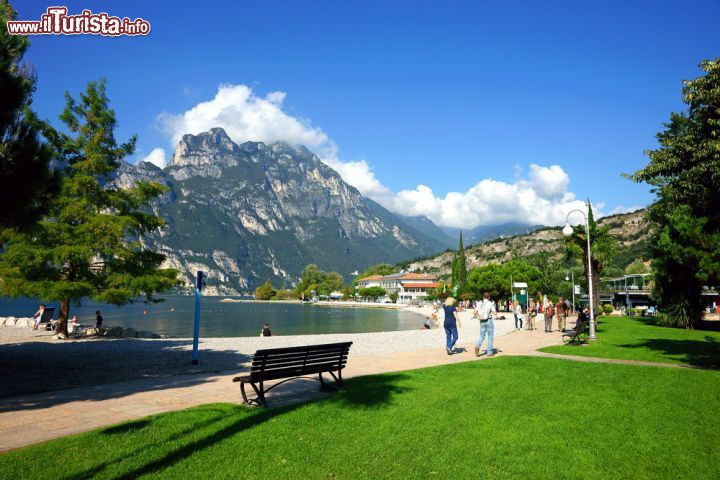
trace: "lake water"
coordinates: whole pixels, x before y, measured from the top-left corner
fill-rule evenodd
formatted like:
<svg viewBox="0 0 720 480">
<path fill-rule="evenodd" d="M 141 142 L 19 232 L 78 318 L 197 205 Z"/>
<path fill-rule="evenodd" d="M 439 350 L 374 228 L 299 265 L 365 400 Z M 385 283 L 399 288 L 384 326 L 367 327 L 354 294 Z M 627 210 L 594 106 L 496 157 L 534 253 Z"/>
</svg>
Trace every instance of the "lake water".
<svg viewBox="0 0 720 480">
<path fill-rule="evenodd" d="M 269 323 L 274 334 L 285 335 L 377 332 L 382 331 L 413 330 L 420 327 L 423 320 L 421 316 L 407 311 L 376 308 L 353 308 L 311 305 L 297 303 L 221 302 L 219 297 L 202 297 L 200 332 L 201 337 L 225 337 L 258 336 L 264 322 Z M 70 316 L 77 315 L 79 323 L 95 325 L 95 310 L 101 310 L 105 327 L 116 325 L 182 338 L 193 337 L 194 299 L 189 297 L 165 297 L 165 302 L 154 304 L 135 303 L 121 307 L 85 302 L 80 307 L 71 305 Z M 36 310 L 39 302 L 32 300 L 16 300 L 0 299 L 0 316 L 31 317 Z M 53 318 L 57 318 L 59 307 L 58 302 L 49 302 L 47 306 L 56 308 Z"/>
</svg>

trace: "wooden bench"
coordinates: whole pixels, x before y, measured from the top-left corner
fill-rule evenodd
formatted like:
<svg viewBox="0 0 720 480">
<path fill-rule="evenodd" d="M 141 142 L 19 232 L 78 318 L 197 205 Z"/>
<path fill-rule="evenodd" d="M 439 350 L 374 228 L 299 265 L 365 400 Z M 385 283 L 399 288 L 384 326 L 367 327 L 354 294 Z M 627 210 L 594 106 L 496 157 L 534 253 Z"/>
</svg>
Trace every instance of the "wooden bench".
<svg viewBox="0 0 720 480">
<path fill-rule="evenodd" d="M 589 329 L 589 321 L 583 321 L 576 325 L 575 329 L 568 330 L 562 334 L 562 337 L 564 344 L 577 343 L 584 343 L 587 341 Z"/>
<path fill-rule="evenodd" d="M 235 377 L 232 382 L 240 382 L 240 388 L 244 403 L 248 405 L 253 404 L 267 406 L 265 394 L 273 388 L 287 381 L 297 378 L 317 374 L 322 388 L 326 386 L 322 373 L 329 373 L 333 378 L 337 387 L 342 388 L 343 384 L 342 375 L 342 370 L 346 365 L 350 347 L 352 342 L 256 350 L 249 375 Z M 256 399 L 248 400 L 245 389 L 245 384 L 250 384 L 257 395 Z M 263 384 L 269 380 L 286 379 L 266 389 Z"/>
</svg>

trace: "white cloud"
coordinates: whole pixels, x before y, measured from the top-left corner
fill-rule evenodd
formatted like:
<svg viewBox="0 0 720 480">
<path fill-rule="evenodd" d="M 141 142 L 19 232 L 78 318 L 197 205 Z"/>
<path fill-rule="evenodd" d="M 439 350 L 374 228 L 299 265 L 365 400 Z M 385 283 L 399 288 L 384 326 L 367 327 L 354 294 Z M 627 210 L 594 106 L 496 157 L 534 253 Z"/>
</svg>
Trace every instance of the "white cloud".
<svg viewBox="0 0 720 480">
<path fill-rule="evenodd" d="M 247 85 L 221 85 L 213 99 L 200 103 L 181 114 L 164 113 L 158 116 L 158 121 L 174 147 L 184 134 L 197 134 L 221 126 L 235 142 L 256 141 L 268 142 L 281 141 L 304 145 L 317 153 L 323 161 L 338 172 L 345 181 L 354 186 L 364 195 L 378 202 L 392 211 L 405 215 L 425 215 L 438 225 L 466 228 L 472 228 L 479 225 L 509 222 L 522 222 L 530 224 L 563 225 L 568 211 L 575 209 L 585 210 L 584 202 L 577 199 L 569 190 L 570 178 L 560 165 L 543 166 L 531 164 L 528 176 L 524 178 L 522 169 L 516 165 L 514 183 L 509 183 L 492 179 L 481 179 L 465 192 L 449 192 L 444 197 L 437 196 L 429 186 L 421 185 L 395 193 L 385 186 L 375 175 L 369 163 L 363 159 L 351 161 L 341 160 L 337 146 L 321 128 L 312 125 L 310 121 L 290 115 L 282 109 L 287 94 L 279 91 L 272 92 L 263 97 L 258 96 Z M 162 149 L 155 149 L 146 159 L 154 162 L 166 159 Z M 601 216 L 602 203 L 594 207 L 597 217 Z"/>
<path fill-rule="evenodd" d="M 241 143 L 249 140 L 267 142 L 284 141 L 317 149 L 333 149 L 334 145 L 322 130 L 311 125 L 308 121 L 296 118 L 284 112 L 281 107 L 286 95 L 282 92 L 271 92 L 263 98 L 255 95 L 250 87 L 243 85 L 221 85 L 215 97 L 211 100 L 200 103 L 184 113 L 177 115 L 162 113 L 157 117 L 161 127 L 171 140 L 173 148 L 185 134 L 198 134 L 221 126 L 236 143 Z"/>
<path fill-rule="evenodd" d="M 166 156 L 164 148 L 155 148 L 146 156 L 140 159 L 139 161 L 149 162 L 159 167 L 160 168 L 164 168 L 167 164 Z"/>
<path fill-rule="evenodd" d="M 395 195 L 392 204 L 386 206 L 396 212 L 408 215 L 424 215 L 440 225 L 464 228 L 472 228 L 479 225 L 496 224 L 510 222 L 522 222 L 530 224 L 559 225 L 564 223 L 568 212 L 574 209 L 585 210 L 584 202 L 576 199 L 574 194 L 568 191 L 569 178 L 562 168 L 556 165 L 545 167 L 533 164 L 530 168 L 530 179 L 517 179 L 514 183 L 510 183 L 484 178 L 465 192 L 449 192 L 443 197 L 436 196 L 428 186 L 420 185 L 412 190 L 402 190 Z M 596 216 L 600 216 L 603 205 L 597 204 L 594 208 Z M 538 187 L 538 179 L 542 180 Z"/>
</svg>

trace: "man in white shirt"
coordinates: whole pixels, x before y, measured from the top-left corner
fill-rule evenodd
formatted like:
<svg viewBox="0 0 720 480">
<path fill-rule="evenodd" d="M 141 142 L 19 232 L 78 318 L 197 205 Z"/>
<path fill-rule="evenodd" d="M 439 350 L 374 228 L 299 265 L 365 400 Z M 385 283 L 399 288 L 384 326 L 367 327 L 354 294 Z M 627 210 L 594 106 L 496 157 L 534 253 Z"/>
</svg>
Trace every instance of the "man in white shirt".
<svg viewBox="0 0 720 480">
<path fill-rule="evenodd" d="M 493 319 L 497 312 L 494 302 L 490 300 L 490 296 L 488 292 L 483 293 L 483 300 L 478 306 L 477 313 L 480 323 L 480 335 L 476 343 L 475 350 L 475 355 L 480 357 L 480 349 L 486 335 L 488 339 L 487 349 L 486 352 L 488 357 L 494 356 L 493 342 L 494 334 L 494 326 Z"/>
</svg>

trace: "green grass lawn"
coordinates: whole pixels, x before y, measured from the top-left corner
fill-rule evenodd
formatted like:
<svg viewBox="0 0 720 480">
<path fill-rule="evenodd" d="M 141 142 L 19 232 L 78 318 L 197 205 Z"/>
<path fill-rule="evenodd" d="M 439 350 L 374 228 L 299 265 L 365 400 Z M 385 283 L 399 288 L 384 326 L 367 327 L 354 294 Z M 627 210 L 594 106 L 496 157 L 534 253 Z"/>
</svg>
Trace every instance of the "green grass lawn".
<svg viewBox="0 0 720 480">
<path fill-rule="evenodd" d="M 547 358 L 503 357 L 492 359 L 398 373 L 349 379 L 346 391 L 322 400 L 298 406 L 253 410 L 227 404 L 216 404 L 160 415 L 38 445 L 0 455 L 0 478 L 114 478 L 129 479 L 144 475 L 163 478 L 439 478 L 720 478 L 720 372 L 573 362 Z"/>
<path fill-rule="evenodd" d="M 661 327 L 654 325 L 650 319 L 634 317 L 601 317 L 598 328 L 598 340 L 589 342 L 586 346 L 573 345 L 546 347 L 540 351 L 563 354 L 670 363 L 682 363 L 705 368 L 720 368 L 720 332 L 689 330 Z"/>
</svg>

